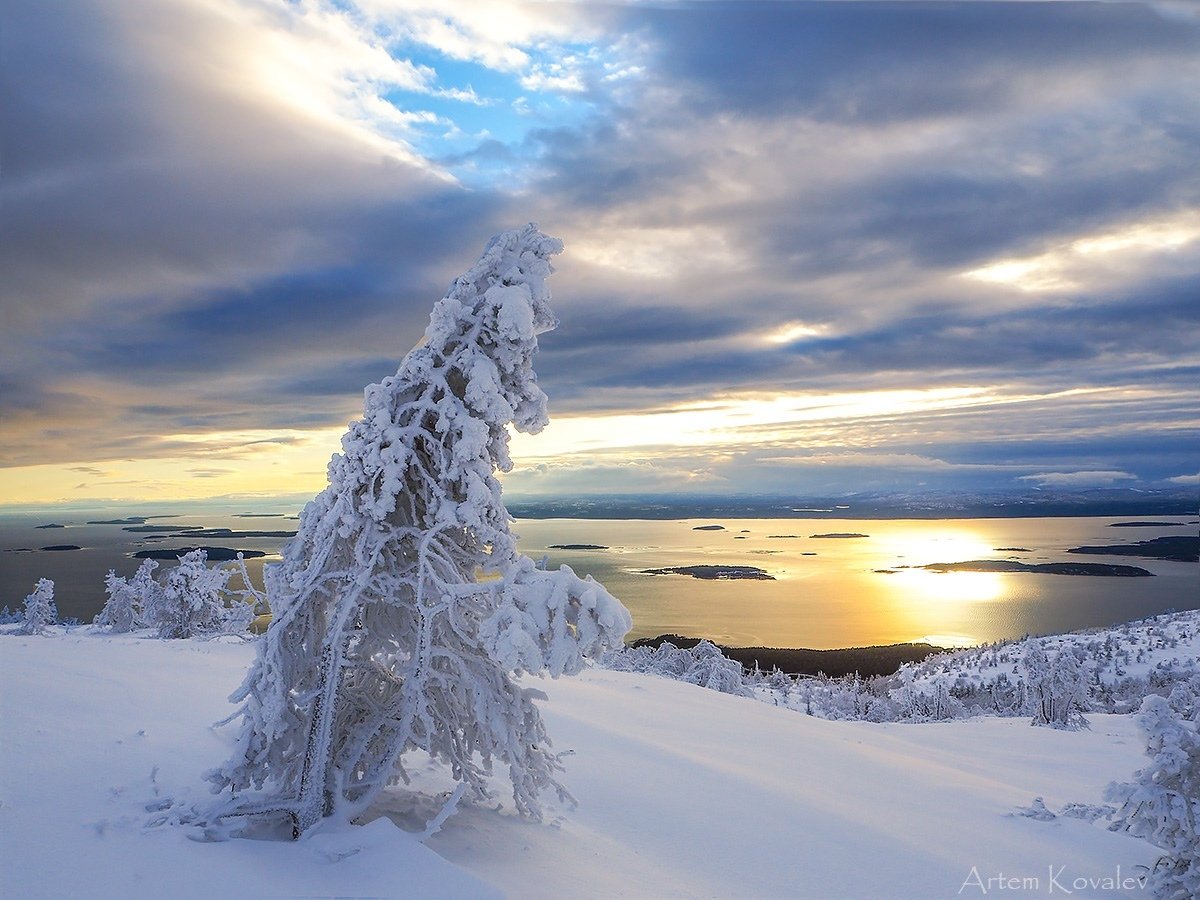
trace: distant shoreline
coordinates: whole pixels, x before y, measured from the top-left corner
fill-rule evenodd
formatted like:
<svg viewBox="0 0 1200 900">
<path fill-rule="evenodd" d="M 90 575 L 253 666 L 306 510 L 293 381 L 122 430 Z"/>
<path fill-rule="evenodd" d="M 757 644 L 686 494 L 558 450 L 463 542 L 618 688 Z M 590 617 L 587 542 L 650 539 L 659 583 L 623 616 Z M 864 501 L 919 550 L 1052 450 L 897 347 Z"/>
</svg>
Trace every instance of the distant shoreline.
<svg viewBox="0 0 1200 900">
<path fill-rule="evenodd" d="M 720 524 L 724 519 L 869 520 L 907 520 L 1009 519 L 1113 517 L 1128 522 L 1146 522 L 1163 517 L 1188 519 L 1181 524 L 1194 524 L 1200 507 L 1200 491 L 1193 487 L 1170 486 L 1144 489 L 1118 488 L 1010 491 L 987 489 L 888 491 L 856 491 L 838 496 L 799 496 L 784 494 L 731 494 L 655 492 L 642 494 L 614 493 L 586 495 L 524 495 L 515 491 L 506 492 L 505 501 L 509 512 L 518 519 L 706 520 L 706 524 Z M 113 502 L 39 503 L 0 504 L 0 515 L 41 515 L 43 522 L 67 522 L 64 515 L 117 523 L 116 516 L 149 520 L 227 510 L 236 518 L 266 517 L 291 518 L 312 498 L 310 493 L 255 498 L 263 506 L 252 513 L 241 505 L 247 498 L 210 498 L 170 502 L 153 500 Z"/>
<path fill-rule="evenodd" d="M 734 515 L 728 514 L 717 516 L 689 511 L 665 512 L 659 515 L 641 514 L 625 514 L 607 511 L 540 512 L 532 513 L 515 504 L 508 504 L 507 508 L 515 521 L 527 520 L 534 521 L 561 519 L 588 521 L 682 521 L 718 518 L 732 522 L 763 520 L 852 521 L 945 521 L 985 519 L 1106 518 L 1130 514 L 1128 510 L 1105 512 L 1066 512 L 1062 511 L 1013 513 L 1001 512 L 924 513 L 919 511 L 861 512 L 842 510 L 836 514 L 788 513 L 778 511 L 748 512 Z M 1198 524 L 1193 519 L 1185 522 L 1157 523 L 1154 527 L 1178 527 Z M 1162 516 L 1194 516 L 1195 512 L 1157 513 Z"/>
<path fill-rule="evenodd" d="M 858 673 L 862 678 L 894 674 L 905 663 L 918 662 L 949 649 L 925 643 L 900 643 L 896 644 L 822 650 L 799 648 L 733 647 L 717 644 L 725 656 L 738 662 L 748 671 L 752 671 L 756 663 L 764 673 L 777 668 L 786 673 L 815 676 L 821 674 L 835 678 Z M 631 647 L 658 646 L 665 641 L 685 649 L 697 645 L 702 639 L 669 634 L 639 639 L 629 643 Z"/>
</svg>

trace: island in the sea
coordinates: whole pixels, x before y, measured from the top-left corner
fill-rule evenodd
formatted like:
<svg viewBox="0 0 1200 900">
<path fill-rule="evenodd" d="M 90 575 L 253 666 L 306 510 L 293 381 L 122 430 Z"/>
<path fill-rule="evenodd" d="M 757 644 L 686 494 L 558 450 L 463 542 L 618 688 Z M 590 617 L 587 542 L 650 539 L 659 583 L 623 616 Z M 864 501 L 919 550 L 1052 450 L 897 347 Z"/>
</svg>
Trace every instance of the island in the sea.
<svg viewBox="0 0 1200 900">
<path fill-rule="evenodd" d="M 809 535 L 811 539 L 849 539 L 868 538 L 869 534 L 857 533 L 826 533 Z"/>
<path fill-rule="evenodd" d="M 144 525 L 128 526 L 121 529 L 124 531 L 134 533 L 188 533 L 203 530 L 203 526 L 158 525 L 157 525 Z"/>
<path fill-rule="evenodd" d="M 1089 576 L 1144 577 L 1153 576 L 1153 573 L 1140 567 L 1094 563 L 1076 563 L 1068 562 L 1060 563 L 1028 564 L 1010 560 L 971 560 L 957 563 L 935 563 L 917 567 L 936 572 L 998 572 L 1005 573 L 1024 572 L 1042 574 Z"/>
<path fill-rule="evenodd" d="M 83 549 L 77 545 L 62 544 L 64 545 L 56 545 L 44 546 L 39 549 L 42 551 L 73 551 Z"/>
<path fill-rule="evenodd" d="M 1140 528 L 1149 527 L 1180 527 L 1189 523 L 1183 523 L 1155 521 L 1126 521 L 1124 522 L 1111 523 L 1108 527 L 1136 527 Z"/>
<path fill-rule="evenodd" d="M 138 525 L 146 523 L 150 518 L 177 518 L 180 514 L 161 514 L 152 516 L 130 516 L 123 518 L 104 520 L 90 520 L 85 524 L 94 525 Z"/>
<path fill-rule="evenodd" d="M 204 528 L 206 529 L 188 530 L 184 536 L 188 538 L 237 538 L 260 537 L 278 538 L 295 536 L 297 532 L 293 530 L 236 530 L 225 528 Z"/>
<path fill-rule="evenodd" d="M 691 566 L 668 567 L 642 570 L 642 574 L 657 575 L 666 575 L 673 574 L 684 575 L 704 580 L 732 580 L 737 579 L 760 580 L 775 580 L 774 576 L 757 567 L 736 565 L 695 565 Z"/>
<path fill-rule="evenodd" d="M 57 529 L 64 528 L 67 527 L 63 524 L 55 523 L 42 524 L 44 525 L 35 526 L 36 529 Z"/>
<path fill-rule="evenodd" d="M 570 550 L 605 550 L 610 549 L 609 546 L 583 543 L 578 544 L 558 544 L 548 545 L 547 549 Z"/>
<path fill-rule="evenodd" d="M 1190 535 L 1174 535 L 1161 537 L 1129 544 L 1079 547 L 1068 550 L 1069 553 L 1103 555 L 1129 556 L 1186 562 L 1200 561 L 1200 536 Z"/>
<path fill-rule="evenodd" d="M 723 525 L 715 524 L 708 525 L 696 526 L 691 530 L 698 531 L 722 531 L 726 529 Z"/>
<path fill-rule="evenodd" d="M 143 559 L 172 560 L 183 556 L 198 549 L 206 551 L 208 561 L 228 561 L 236 559 L 239 553 L 246 559 L 262 557 L 267 555 L 264 551 L 252 550 L 240 550 L 223 547 L 202 546 L 198 547 L 169 548 L 140 550 L 133 554 L 134 558 Z"/>
</svg>

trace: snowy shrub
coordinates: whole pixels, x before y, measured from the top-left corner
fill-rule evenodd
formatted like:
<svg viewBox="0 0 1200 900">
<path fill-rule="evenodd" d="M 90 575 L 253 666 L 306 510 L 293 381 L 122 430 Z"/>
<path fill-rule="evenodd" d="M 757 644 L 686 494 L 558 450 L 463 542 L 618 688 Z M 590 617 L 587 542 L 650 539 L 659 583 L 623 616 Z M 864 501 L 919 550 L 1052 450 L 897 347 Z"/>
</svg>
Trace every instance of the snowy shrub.
<svg viewBox="0 0 1200 900">
<path fill-rule="evenodd" d="M 23 620 L 23 613 L 19 610 L 15 611 L 10 609 L 6 604 L 0 611 L 0 625 L 14 624 Z"/>
<path fill-rule="evenodd" d="M 167 570 L 158 590 L 151 593 L 152 600 L 145 612 L 148 624 L 157 629 L 159 637 L 165 639 L 179 639 L 205 635 L 245 632 L 254 612 L 245 602 L 227 602 L 225 590 L 231 571 L 218 567 L 208 567 L 206 550 L 196 549 L 180 557 L 177 566 Z"/>
<path fill-rule="evenodd" d="M 1169 700 L 1157 695 L 1147 696 L 1138 715 L 1138 722 L 1146 738 L 1150 764 L 1134 773 L 1134 783 L 1110 784 L 1105 799 L 1120 804 L 1110 829 L 1125 831 L 1142 838 L 1165 851 L 1150 871 L 1148 884 L 1159 900 L 1192 900 L 1200 895 L 1200 736 L 1196 714 L 1200 694 L 1190 686 L 1181 684 Z"/>
<path fill-rule="evenodd" d="M 266 615 L 270 613 L 270 609 L 266 594 L 255 587 L 247 569 L 243 554 L 239 551 L 230 570 L 230 581 L 226 584 L 225 591 L 227 600 L 232 607 L 235 603 L 241 603 L 250 609 L 252 618 L 261 615 Z M 240 589 L 234 586 L 238 581 L 241 585 Z"/>
<path fill-rule="evenodd" d="M 603 660 L 604 667 L 617 671 L 626 671 L 650 674 L 698 685 L 712 690 L 744 697 L 753 697 L 754 693 L 744 681 L 743 670 L 739 663 L 724 656 L 716 644 L 703 640 L 690 649 L 682 649 L 665 640 L 657 648 L 649 646 L 622 649 L 606 654 Z"/>
<path fill-rule="evenodd" d="M 538 335 L 556 326 L 545 282 L 561 243 L 530 226 L 494 237 L 479 262 L 452 284 L 447 296 L 435 305 L 423 342 L 405 357 L 396 375 L 366 389 L 362 419 L 352 423 L 329 467 L 329 486 L 302 511 L 297 534 L 284 549 L 282 562 L 265 568 L 267 597 L 274 616 L 244 683 L 232 696 L 243 724 L 233 759 L 207 775 L 215 792 L 234 792 L 203 815 L 212 836 L 228 834 L 241 816 L 289 821 L 295 837 L 325 817 L 351 818 L 363 812 L 386 784 L 406 778 L 403 755 L 418 750 L 447 765 L 452 777 L 479 799 L 490 795 L 486 780 L 496 762 L 506 765 L 519 813 L 540 816 L 538 794 L 548 788 L 567 796 L 553 775 L 561 769 L 534 701 L 543 695 L 514 681 L 514 673 L 573 674 L 591 657 L 619 644 L 632 623 L 628 613 L 602 586 L 565 568 L 545 572 L 517 552 L 495 471 L 510 470 L 508 426 L 534 434 L 546 424 L 546 400 L 531 366 Z"/>
<path fill-rule="evenodd" d="M 54 599 L 54 581 L 42 578 L 36 582 L 34 591 L 24 599 L 24 613 L 19 626 L 15 633 L 19 635 L 34 635 L 43 633 L 46 627 L 57 624 L 57 611 Z"/>
<path fill-rule="evenodd" d="M 1067 650 L 1061 650 L 1052 661 L 1041 646 L 1035 643 L 1027 652 L 1023 661 L 1028 680 L 1027 711 L 1032 714 L 1031 724 L 1064 729 L 1087 727 L 1087 721 L 1083 714 L 1089 707 L 1087 677 L 1083 666 L 1077 657 Z"/>
<path fill-rule="evenodd" d="M 114 633 L 125 633 L 146 626 L 150 612 L 156 610 L 162 589 L 152 576 L 159 564 L 155 560 L 145 559 L 131 579 L 117 576 L 114 570 L 110 570 L 105 580 L 107 599 L 104 607 L 93 623 Z"/>
<path fill-rule="evenodd" d="M 968 715 L 967 709 L 961 701 L 953 695 L 945 683 L 940 682 L 927 689 L 917 689 L 909 683 L 899 692 L 898 703 L 899 714 L 895 720 L 912 721 L 942 721 L 962 718 Z"/>
</svg>

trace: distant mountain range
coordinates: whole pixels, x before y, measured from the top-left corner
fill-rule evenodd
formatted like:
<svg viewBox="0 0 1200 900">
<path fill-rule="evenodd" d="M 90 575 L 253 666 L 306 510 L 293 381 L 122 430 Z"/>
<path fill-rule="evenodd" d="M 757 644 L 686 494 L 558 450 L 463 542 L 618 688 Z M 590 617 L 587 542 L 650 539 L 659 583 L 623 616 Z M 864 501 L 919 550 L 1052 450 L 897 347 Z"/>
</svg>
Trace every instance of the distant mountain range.
<svg viewBox="0 0 1200 900">
<path fill-rule="evenodd" d="M 1195 488 L 1162 490 L 1104 489 L 1071 492 L 1044 490 L 1005 494 L 995 492 L 861 493 L 830 497 L 807 497 L 674 494 L 552 497 L 523 497 L 511 494 L 505 505 L 516 518 L 668 519 L 691 518 L 795 518 L 800 519 L 995 518 L 1079 516 L 1197 516 L 1200 494 Z"/>
</svg>

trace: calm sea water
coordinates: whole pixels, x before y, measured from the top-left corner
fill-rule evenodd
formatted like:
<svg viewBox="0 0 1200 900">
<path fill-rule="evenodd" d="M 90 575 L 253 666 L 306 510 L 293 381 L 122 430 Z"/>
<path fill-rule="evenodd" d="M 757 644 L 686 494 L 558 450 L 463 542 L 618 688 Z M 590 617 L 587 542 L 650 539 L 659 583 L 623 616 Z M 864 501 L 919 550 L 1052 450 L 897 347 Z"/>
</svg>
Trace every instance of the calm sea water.
<svg viewBox="0 0 1200 900">
<path fill-rule="evenodd" d="M 1167 611 L 1200 607 L 1200 564 L 1065 553 L 1069 548 L 1086 544 L 1115 544 L 1196 531 L 1185 517 L 1155 517 L 1158 527 L 1114 528 L 1117 517 L 1067 518 L 906 520 L 753 519 L 710 521 L 521 520 L 514 525 L 525 553 L 593 575 L 632 610 L 635 638 L 668 632 L 707 637 L 734 645 L 829 648 L 929 639 L 946 643 L 965 644 L 1112 624 Z M 0 604 L 17 607 L 39 576 L 55 579 L 60 615 L 89 620 L 103 606 L 103 577 L 110 567 L 129 575 L 138 565 L 131 553 L 145 547 L 186 547 L 186 538 L 153 539 L 157 535 L 124 531 L 120 525 L 86 525 L 85 521 L 130 515 L 130 511 L 94 510 L 47 516 L 0 515 Z M 1157 577 L 1136 578 L 958 572 L 940 574 L 912 568 L 932 563 L 1009 557 L 1028 562 L 1083 561 L 1139 565 Z M 233 510 L 210 509 L 151 519 L 150 523 L 242 530 L 294 530 L 294 508 L 260 508 L 250 511 L 274 515 L 235 515 Z M 644 575 L 645 569 L 703 564 L 759 566 L 775 580 L 703 581 L 685 575 Z M 199 542 L 268 552 L 273 555 L 253 562 L 250 572 L 258 578 L 263 563 L 277 557 L 279 538 L 209 538 Z M 81 551 L 10 552 L 54 544 L 77 544 Z M 554 544 L 603 544 L 604 550 L 552 550 Z M 864 537 L 815 537 L 829 533 L 860 534 Z M 51 520 L 68 528 L 35 529 Z M 722 525 L 721 530 L 695 530 L 705 525 Z"/>
</svg>

